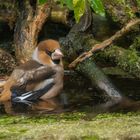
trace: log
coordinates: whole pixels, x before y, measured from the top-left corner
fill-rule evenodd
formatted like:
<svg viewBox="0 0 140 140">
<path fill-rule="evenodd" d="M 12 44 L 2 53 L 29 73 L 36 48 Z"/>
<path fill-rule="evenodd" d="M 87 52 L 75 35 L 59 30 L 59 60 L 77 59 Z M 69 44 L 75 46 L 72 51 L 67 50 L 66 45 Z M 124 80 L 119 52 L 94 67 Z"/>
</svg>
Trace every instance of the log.
<svg viewBox="0 0 140 140">
<path fill-rule="evenodd" d="M 117 32 L 112 36 L 108 39 L 105 40 L 101 43 L 99 43 L 93 46 L 92 49 L 91 49 L 87 52 L 82 53 L 82 54 L 75 59 L 69 66 L 71 69 L 71 67 L 75 67 L 77 63 L 81 62 L 86 59 L 92 56 L 93 54 L 93 52 L 98 52 L 96 51 L 102 50 L 113 43 L 114 42 L 125 34 L 130 31 L 132 27 L 137 25 L 140 24 L 140 19 L 136 19 L 129 22 L 129 23 L 120 30 Z"/>
<path fill-rule="evenodd" d="M 118 67 L 119 67 L 126 72 L 127 72 L 133 76 L 139 78 L 140 78 L 140 58 L 138 54 L 135 50 L 129 49 L 125 49 L 118 46 L 112 45 L 114 46 L 112 46 L 97 54 L 98 56 L 99 57 L 105 60 L 105 59 L 111 60 L 109 61 L 113 63 L 115 62 Z"/>
<path fill-rule="evenodd" d="M 140 58 L 137 51 L 134 50 L 136 49 L 125 49 L 119 46 L 116 46 L 115 45 L 108 47 L 108 48 L 95 53 L 94 56 L 95 56 L 95 60 L 102 61 L 100 60 L 108 61 L 108 63 L 112 64 L 112 63 L 116 65 L 120 68 L 126 72 L 127 72 L 131 75 L 135 77 L 140 78 Z M 98 44 L 100 43 L 96 41 L 98 40 L 93 39 L 93 36 L 85 34 L 79 33 L 76 34 L 72 36 L 76 39 L 72 42 L 71 40 L 72 40 L 70 36 L 67 36 L 67 41 L 66 39 L 63 41 L 63 39 L 61 39 L 64 43 L 65 41 L 64 46 L 65 46 L 63 51 L 66 55 L 67 56 L 66 61 L 71 62 L 74 60 L 75 60 L 76 56 L 80 54 L 81 53 L 86 52 L 92 48 L 92 46 L 93 46 L 98 43 Z M 138 40 L 133 43 L 137 42 L 136 45 Z M 64 44 L 62 42 L 62 45 Z"/>
<path fill-rule="evenodd" d="M 122 98 L 122 96 L 118 89 L 116 89 L 116 88 L 107 77 L 101 70 L 94 62 L 92 58 L 88 59 L 87 59 L 81 63 L 79 63 L 77 67 L 75 69 L 78 73 L 82 74 L 85 78 L 89 79 L 89 83 L 90 81 L 94 87 L 95 86 L 101 91 L 111 100 L 107 106 L 118 103 Z M 91 43 L 92 45 L 96 42 L 92 40 L 90 34 L 89 36 L 83 33 L 74 32 L 70 32 L 66 38 L 64 38 L 60 39 L 60 41 L 64 55 L 66 55 L 66 57 L 67 61 L 71 61 L 75 59 L 74 58 L 78 56 L 78 54 L 86 50 L 87 50 Z"/>
<path fill-rule="evenodd" d="M 92 47 L 93 46 L 99 42 L 92 38 L 94 37 L 88 34 L 84 32 L 86 32 L 86 31 L 90 26 L 92 20 L 89 8 L 87 6 L 87 9 L 83 17 L 81 18 L 79 23 L 74 26 L 66 37 L 67 38 L 64 38 L 60 39 L 60 44 L 61 42 L 63 52 L 66 57 L 67 61 L 71 62 L 72 61 L 78 56 L 84 52 L 85 52 L 89 51 Z M 91 82 L 93 86 L 95 86 L 101 91 L 108 97 L 111 99 L 111 100 L 107 102 L 104 106 L 104 107 L 108 107 L 120 102 L 124 100 L 126 100 L 125 99 L 121 93 L 112 83 L 102 71 L 94 62 L 92 58 L 91 56 L 91 58 L 85 59 L 79 63 L 78 64 L 75 69 L 75 70 L 86 78 L 90 80 L 88 81 Z M 84 28 L 82 28 L 82 25 L 84 25 Z M 87 21 L 89 21 L 88 25 L 87 22 Z"/>
<path fill-rule="evenodd" d="M 121 93 L 112 83 L 99 67 L 94 63 L 93 64 L 93 60 L 92 58 L 88 60 L 87 60 L 80 64 L 76 67 L 76 71 L 84 76 L 89 79 L 93 86 L 97 87 L 97 88 L 101 93 L 105 94 L 105 96 L 110 98 L 114 103 L 114 104 L 119 102 L 122 98 L 122 94 Z"/>
<path fill-rule="evenodd" d="M 83 61 L 76 66 L 75 71 L 83 76 L 87 79 L 88 79 L 92 86 L 97 88 L 99 92 L 103 93 L 107 102 L 100 105 L 94 108 L 103 111 L 111 110 L 115 110 L 116 107 L 119 107 L 116 109 L 126 109 L 130 108 L 130 109 L 135 111 L 139 110 L 139 106 L 140 106 L 139 102 L 136 102 L 132 101 L 126 97 L 114 86 L 110 80 L 95 63 L 95 61 L 92 57 Z M 70 62 L 74 60 L 79 54 L 88 50 L 94 45 L 98 42 L 97 41 L 92 39 L 94 38 L 90 35 L 85 33 L 71 31 L 66 37 L 67 38 L 61 38 L 60 41 L 64 55 L 66 56 L 65 60 Z M 111 54 L 113 55 L 115 52 L 115 51 Z M 129 58 L 129 54 L 128 57 L 126 58 Z"/>
</svg>

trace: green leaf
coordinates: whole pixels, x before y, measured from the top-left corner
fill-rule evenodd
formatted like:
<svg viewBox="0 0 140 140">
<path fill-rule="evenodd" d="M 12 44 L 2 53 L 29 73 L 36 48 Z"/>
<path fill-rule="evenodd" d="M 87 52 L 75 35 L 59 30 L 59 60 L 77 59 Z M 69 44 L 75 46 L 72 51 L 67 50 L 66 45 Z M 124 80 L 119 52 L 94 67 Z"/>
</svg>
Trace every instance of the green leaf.
<svg viewBox="0 0 140 140">
<path fill-rule="evenodd" d="M 46 0 L 38 0 L 38 4 L 41 4 L 39 5 L 46 3 L 48 1 Z"/>
<path fill-rule="evenodd" d="M 102 1 L 103 0 L 89 0 L 91 7 L 94 11 L 96 13 L 102 16 L 105 16 L 105 12 L 104 7 Z"/>
<path fill-rule="evenodd" d="M 59 1 L 62 5 L 66 5 L 70 10 L 73 10 L 73 0 L 59 0 Z"/>
<path fill-rule="evenodd" d="M 64 0 L 65 2 L 65 3 L 70 10 L 73 10 L 73 0 Z"/>
<path fill-rule="evenodd" d="M 74 15 L 77 23 L 79 21 L 80 17 L 84 14 L 85 8 L 85 0 L 73 0 L 73 3 Z"/>
</svg>

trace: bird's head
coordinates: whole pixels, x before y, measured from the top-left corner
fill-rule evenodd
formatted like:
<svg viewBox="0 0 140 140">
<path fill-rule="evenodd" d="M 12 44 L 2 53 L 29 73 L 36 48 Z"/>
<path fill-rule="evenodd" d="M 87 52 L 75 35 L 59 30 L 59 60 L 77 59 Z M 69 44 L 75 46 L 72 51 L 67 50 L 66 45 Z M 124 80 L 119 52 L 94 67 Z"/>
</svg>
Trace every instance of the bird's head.
<svg viewBox="0 0 140 140">
<path fill-rule="evenodd" d="M 42 41 L 39 43 L 36 49 L 33 54 L 33 59 L 39 62 L 40 63 L 45 65 L 46 64 L 59 64 L 59 63 L 61 60 L 63 56 L 63 53 L 61 52 L 59 42 L 51 39 L 47 39 L 49 40 Z"/>
</svg>

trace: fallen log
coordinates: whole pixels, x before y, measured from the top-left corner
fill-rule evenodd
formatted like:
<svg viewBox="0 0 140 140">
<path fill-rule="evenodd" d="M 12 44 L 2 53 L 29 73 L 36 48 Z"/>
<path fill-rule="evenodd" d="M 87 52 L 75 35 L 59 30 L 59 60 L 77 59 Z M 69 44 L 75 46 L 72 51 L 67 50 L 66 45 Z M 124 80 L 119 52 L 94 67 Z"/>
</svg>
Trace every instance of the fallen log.
<svg viewBox="0 0 140 140">
<path fill-rule="evenodd" d="M 98 87 L 96 88 L 103 93 L 106 94 L 104 95 L 110 99 L 112 99 L 108 102 L 107 106 L 110 106 L 119 102 L 122 98 L 122 96 L 118 89 L 116 88 L 102 71 L 94 62 L 92 58 L 88 58 L 90 59 L 87 59 L 81 63 L 79 63 L 75 69 L 76 71 L 88 79 L 89 79 L 89 83 L 90 81 L 94 87 Z M 60 39 L 60 42 L 63 47 L 62 47 L 64 55 L 66 55 L 66 57 L 67 61 L 71 61 L 82 51 L 84 51 L 90 47 L 87 45 L 91 44 L 91 36 L 87 36 L 87 35 L 76 32 L 77 33 L 71 32 L 70 32 L 68 36 L 66 38 Z M 92 39 L 92 43 L 93 45 L 93 41 Z"/>
<path fill-rule="evenodd" d="M 133 22 L 128 23 L 122 30 L 118 31 L 115 35 L 110 38 L 106 40 L 102 43 L 97 45 L 97 41 L 93 39 L 94 38 L 90 35 L 85 33 L 86 30 L 89 29 L 90 26 L 92 21 L 90 11 L 87 5 L 86 12 L 80 20 L 80 22 L 74 26 L 66 37 L 67 38 L 64 38 L 60 39 L 60 43 L 61 43 L 64 54 L 64 55 L 68 56 L 65 58 L 70 62 L 74 60 L 79 54 L 80 56 L 77 62 L 81 62 L 77 64 L 79 65 L 75 65 L 75 70 L 82 75 L 88 79 L 89 79 L 89 83 L 90 81 L 94 87 L 95 86 L 101 91 L 108 97 L 111 99 L 111 100 L 107 102 L 104 106 L 104 107 L 108 107 L 120 102 L 121 101 L 125 98 L 123 96 L 120 92 L 112 83 L 96 64 L 94 62 L 92 58 L 88 58 L 92 56 L 92 51 L 99 50 L 106 47 L 106 46 L 110 45 L 113 41 L 117 39 L 125 33 L 130 30 L 131 25 L 139 24 L 140 22 L 140 20 L 139 19 Z M 83 58 L 85 59 L 81 59 L 81 55 Z M 83 24 L 84 28 L 82 26 Z M 88 53 L 83 53 L 86 52 Z"/>
<path fill-rule="evenodd" d="M 94 45 L 91 50 L 90 50 L 87 52 L 82 53 L 82 54 L 75 59 L 69 66 L 71 68 L 75 67 L 77 64 L 77 63 L 81 62 L 86 59 L 92 56 L 94 54 L 92 53 L 100 50 L 102 50 L 113 43 L 115 41 L 121 37 L 126 33 L 130 31 L 133 26 L 140 24 L 140 19 L 136 19 L 129 22 L 129 23 L 120 30 L 117 32 L 112 36 L 108 39 L 107 39 L 101 43 L 99 45 L 99 43 Z"/>
<path fill-rule="evenodd" d="M 94 61 L 92 57 L 85 60 L 80 63 L 75 67 L 75 71 L 83 76 L 87 79 L 88 79 L 92 86 L 97 88 L 99 92 L 104 94 L 104 96 L 107 100 L 107 102 L 100 105 L 99 104 L 99 109 L 97 105 L 97 107 L 98 111 L 100 108 L 102 111 L 106 111 L 106 109 L 113 110 L 118 106 L 118 109 L 126 109 L 130 108 L 130 109 L 135 111 L 139 110 L 140 103 L 132 101 L 124 96 L 112 83 L 110 80 L 103 72 L 95 63 L 95 59 Z M 76 58 L 79 54 L 80 53 L 87 51 L 90 47 L 97 43 L 97 41 L 93 40 L 93 37 L 84 33 L 75 32 L 70 32 L 66 38 L 61 38 L 60 41 L 64 55 L 66 55 L 66 57 L 65 59 L 70 62 Z M 113 54 L 116 52 L 113 52 L 112 55 L 113 57 Z M 128 60 L 129 56 L 129 54 L 127 58 Z M 112 49 L 111 46 L 110 49 Z M 119 52 L 115 53 L 118 54 L 118 53 Z"/>
<path fill-rule="evenodd" d="M 140 78 L 140 58 L 137 51 L 128 49 L 125 49 L 118 46 L 112 45 L 112 46 L 108 48 L 103 51 L 98 53 L 98 57 L 99 57 L 105 60 L 106 59 L 107 59 L 111 62 L 116 64 L 119 67 L 126 72 L 127 72 L 133 76 L 139 78 Z"/>
</svg>

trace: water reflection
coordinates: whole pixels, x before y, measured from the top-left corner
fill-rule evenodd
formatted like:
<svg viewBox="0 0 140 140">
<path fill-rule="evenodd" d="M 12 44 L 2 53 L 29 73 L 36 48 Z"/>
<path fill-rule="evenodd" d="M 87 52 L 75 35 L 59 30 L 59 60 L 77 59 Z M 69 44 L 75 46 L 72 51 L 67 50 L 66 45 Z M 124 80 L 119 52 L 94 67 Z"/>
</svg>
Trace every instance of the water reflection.
<svg viewBox="0 0 140 140">
<path fill-rule="evenodd" d="M 36 113 L 40 112 L 51 113 L 61 113 L 61 112 L 77 110 L 84 111 L 106 111 L 105 108 L 107 104 L 108 99 L 103 93 L 99 93 L 96 89 L 91 87 L 90 83 L 78 75 L 77 77 L 75 76 L 69 76 L 65 77 L 64 84 L 64 89 L 61 94 L 64 96 L 59 97 L 53 101 L 57 107 L 54 112 L 53 108 L 51 111 L 51 107 L 48 100 L 47 105 L 45 102 L 45 106 L 48 106 L 49 109 L 45 111 L 38 111 L 34 109 L 30 106 L 23 104 L 7 102 L 1 104 L 0 107 L 0 113 L 16 114 L 19 113 Z M 140 104 L 139 99 L 140 101 L 140 95 L 139 93 L 140 89 L 140 85 L 139 87 L 140 80 L 134 79 L 129 79 L 117 77 L 111 77 L 111 78 L 113 82 L 122 93 L 131 99 L 132 99 L 136 102 L 128 103 L 131 101 L 129 100 L 125 100 L 119 104 L 113 105 L 110 109 L 110 111 L 119 111 L 123 109 L 123 110 L 128 111 L 136 111 L 140 108 Z M 43 104 L 44 106 L 44 103 L 36 103 L 39 104 Z"/>
</svg>

